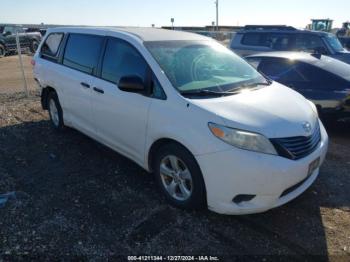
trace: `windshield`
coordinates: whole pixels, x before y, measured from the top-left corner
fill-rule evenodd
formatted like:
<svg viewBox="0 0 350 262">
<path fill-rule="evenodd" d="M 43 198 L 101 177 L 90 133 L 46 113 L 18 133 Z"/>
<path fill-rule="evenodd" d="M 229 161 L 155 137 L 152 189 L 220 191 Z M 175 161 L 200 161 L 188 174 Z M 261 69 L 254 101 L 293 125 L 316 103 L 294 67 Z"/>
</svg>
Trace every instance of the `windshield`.
<svg viewBox="0 0 350 262">
<path fill-rule="evenodd" d="M 182 93 L 199 91 L 203 90 L 207 91 L 224 92 L 232 91 L 241 87 L 259 84 L 268 84 L 267 80 L 245 61 L 223 46 L 213 41 L 164 41 L 160 42 L 146 42 L 145 45 L 159 64 L 175 88 Z"/>
<path fill-rule="evenodd" d="M 324 37 L 324 38 L 327 42 L 332 48 L 335 52 L 340 52 L 344 51 L 344 49 L 342 45 L 338 39 L 338 38 L 333 35 L 330 35 L 330 34 Z"/>
</svg>

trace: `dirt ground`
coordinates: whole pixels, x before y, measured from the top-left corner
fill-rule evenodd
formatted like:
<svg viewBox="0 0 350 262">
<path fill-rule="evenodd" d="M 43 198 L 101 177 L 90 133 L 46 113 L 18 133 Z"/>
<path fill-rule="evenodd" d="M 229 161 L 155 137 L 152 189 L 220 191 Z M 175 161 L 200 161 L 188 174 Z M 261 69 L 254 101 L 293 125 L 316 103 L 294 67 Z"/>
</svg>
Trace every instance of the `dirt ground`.
<svg viewBox="0 0 350 262">
<path fill-rule="evenodd" d="M 20 64 L 19 59 L 17 55 L 7 56 L 9 57 L 0 58 L 0 94 L 23 92 L 24 90 L 24 84 L 22 74 L 20 68 Z M 37 90 L 37 85 L 32 75 L 32 66 L 30 63 L 32 57 L 26 54 L 22 55 L 22 59 L 25 71 L 25 74 L 27 82 L 27 86 L 29 90 Z"/>
<path fill-rule="evenodd" d="M 25 98 L 23 93 L 13 93 L 20 86 L 15 68 L 10 68 L 8 61 L 17 66 L 14 57 L 0 60 L 0 136 L 0 194 L 16 192 L 0 210 L 0 258 L 11 261 L 14 256 L 36 259 L 76 258 L 86 260 L 103 260 L 110 258 L 126 260 L 128 255 L 204 255 L 218 256 L 221 260 L 232 261 L 234 257 L 244 261 L 253 258 L 263 261 L 275 260 L 306 261 L 350 261 L 350 131 L 350 126 L 340 125 L 330 131 L 330 150 L 316 183 L 301 196 L 287 205 L 262 214 L 246 216 L 223 216 L 207 211 L 184 211 L 169 206 L 159 192 L 153 178 L 130 160 L 108 149 L 71 128 L 62 133 L 55 132 L 49 125 L 47 112 L 42 111 L 37 93 L 33 92 L 30 98 Z"/>
</svg>

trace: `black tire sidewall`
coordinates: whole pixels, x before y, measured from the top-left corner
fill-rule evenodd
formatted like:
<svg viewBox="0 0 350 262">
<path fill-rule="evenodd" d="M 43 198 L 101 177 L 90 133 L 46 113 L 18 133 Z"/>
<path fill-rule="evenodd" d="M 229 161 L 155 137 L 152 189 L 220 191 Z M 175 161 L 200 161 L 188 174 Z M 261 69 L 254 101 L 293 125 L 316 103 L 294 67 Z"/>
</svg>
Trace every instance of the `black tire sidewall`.
<svg viewBox="0 0 350 262">
<path fill-rule="evenodd" d="M 35 53 L 39 45 L 38 41 L 34 40 L 33 40 L 31 44 L 30 49 L 31 53 Z M 36 43 L 37 47 L 35 50 L 34 46 Z"/>
<path fill-rule="evenodd" d="M 4 57 L 6 54 L 6 50 L 4 45 L 0 44 L 0 49 L 1 49 L 3 53 L 2 56 L 0 51 L 0 58 Z"/>
<path fill-rule="evenodd" d="M 56 92 L 50 92 L 48 95 L 47 99 L 47 103 L 49 114 L 51 125 L 57 130 L 62 130 L 64 127 L 63 116 L 63 112 L 57 95 Z M 50 111 L 50 101 L 53 100 L 55 104 L 58 111 L 59 121 L 59 122 L 58 126 L 55 125 L 52 119 Z"/>
<path fill-rule="evenodd" d="M 161 147 L 156 154 L 155 159 L 153 165 L 154 174 L 157 181 L 159 187 L 161 191 L 167 200 L 173 205 L 180 208 L 187 209 L 203 209 L 206 205 L 206 193 L 204 180 L 202 174 L 198 165 L 195 159 L 191 153 L 184 147 L 178 144 L 174 143 Z M 192 177 L 192 182 L 193 190 L 190 198 L 184 201 L 180 201 L 175 199 L 169 195 L 163 184 L 160 174 L 160 163 L 163 158 L 168 155 L 173 155 L 179 158 L 184 162 L 191 173 Z"/>
</svg>

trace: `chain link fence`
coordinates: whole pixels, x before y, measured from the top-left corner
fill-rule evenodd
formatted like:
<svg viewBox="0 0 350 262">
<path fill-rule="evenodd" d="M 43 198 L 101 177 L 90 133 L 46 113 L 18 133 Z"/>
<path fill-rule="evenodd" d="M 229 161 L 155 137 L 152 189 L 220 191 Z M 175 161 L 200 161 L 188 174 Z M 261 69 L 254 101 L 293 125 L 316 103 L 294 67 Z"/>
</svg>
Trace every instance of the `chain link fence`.
<svg viewBox="0 0 350 262">
<path fill-rule="evenodd" d="M 28 97 L 33 91 L 37 91 L 37 84 L 33 78 L 32 67 L 31 62 L 33 54 L 28 47 L 25 48 L 21 47 L 20 38 L 17 32 L 15 36 L 16 43 L 16 47 L 15 51 L 7 52 L 2 56 L 0 56 L 0 94 L 5 94 L 24 93 Z"/>
</svg>

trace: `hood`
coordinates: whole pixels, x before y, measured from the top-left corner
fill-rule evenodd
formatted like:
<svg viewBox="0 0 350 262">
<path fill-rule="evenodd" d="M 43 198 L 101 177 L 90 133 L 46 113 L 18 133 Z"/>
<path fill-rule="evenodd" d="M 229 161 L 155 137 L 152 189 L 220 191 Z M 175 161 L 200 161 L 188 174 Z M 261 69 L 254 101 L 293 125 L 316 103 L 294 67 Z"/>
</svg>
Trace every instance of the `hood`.
<svg viewBox="0 0 350 262">
<path fill-rule="evenodd" d="M 301 136 L 309 136 L 311 132 L 306 132 L 303 127 L 306 122 L 310 123 L 313 129 L 317 122 L 317 116 L 310 102 L 298 93 L 280 84 L 274 82 L 272 85 L 258 89 L 249 91 L 244 91 L 236 95 L 217 98 L 203 99 L 192 99 L 191 102 L 200 107 L 221 117 L 227 126 L 230 127 L 262 134 L 269 138 L 275 138 Z"/>
</svg>

